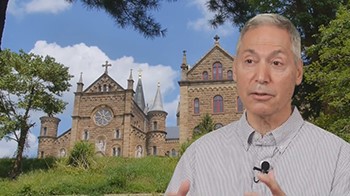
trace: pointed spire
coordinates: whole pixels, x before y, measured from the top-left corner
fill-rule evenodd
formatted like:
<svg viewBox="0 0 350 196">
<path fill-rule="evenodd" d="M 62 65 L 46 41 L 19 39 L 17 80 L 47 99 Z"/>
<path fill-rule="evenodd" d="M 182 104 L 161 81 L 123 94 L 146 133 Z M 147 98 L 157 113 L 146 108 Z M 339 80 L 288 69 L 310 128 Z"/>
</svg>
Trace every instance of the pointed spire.
<svg viewBox="0 0 350 196">
<path fill-rule="evenodd" d="M 182 71 L 183 70 L 187 70 L 188 69 L 187 62 L 186 54 L 186 50 L 184 50 L 183 53 L 183 58 L 181 66 Z"/>
<path fill-rule="evenodd" d="M 163 106 L 162 98 L 160 88 L 160 84 L 158 81 L 158 86 L 156 94 L 152 108 L 151 107 L 150 111 L 164 111 Z"/>
<path fill-rule="evenodd" d="M 82 76 L 83 72 L 80 73 L 80 78 L 78 82 L 77 83 L 77 88 L 76 92 L 82 92 L 83 90 L 83 84 L 84 86 Z"/>
<path fill-rule="evenodd" d="M 138 106 L 144 111 L 145 109 L 145 102 L 143 88 L 141 77 L 141 70 L 139 70 L 139 77 L 136 89 L 135 98 L 135 100 Z"/>
<path fill-rule="evenodd" d="M 134 81 L 132 75 L 132 69 L 130 69 L 130 73 L 128 81 L 128 89 L 133 90 Z"/>
<path fill-rule="evenodd" d="M 133 80 L 132 73 L 132 69 L 130 69 L 130 71 L 129 80 Z"/>
</svg>

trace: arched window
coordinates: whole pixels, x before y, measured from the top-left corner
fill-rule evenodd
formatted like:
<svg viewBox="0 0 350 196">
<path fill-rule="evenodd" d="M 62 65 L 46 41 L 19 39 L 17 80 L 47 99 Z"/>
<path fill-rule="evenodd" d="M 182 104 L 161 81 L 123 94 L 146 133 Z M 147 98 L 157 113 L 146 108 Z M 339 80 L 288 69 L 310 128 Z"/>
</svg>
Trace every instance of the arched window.
<svg viewBox="0 0 350 196">
<path fill-rule="evenodd" d="M 214 130 L 218 129 L 224 126 L 222 125 L 224 124 L 218 123 L 216 123 L 214 126 Z"/>
<path fill-rule="evenodd" d="M 200 99 L 196 98 L 194 100 L 194 112 L 195 114 L 199 114 L 200 110 L 200 105 L 199 100 Z"/>
<path fill-rule="evenodd" d="M 202 74 L 202 79 L 206 81 L 207 79 L 208 81 L 208 72 L 206 71 L 205 70 Z"/>
<path fill-rule="evenodd" d="M 171 156 L 174 157 L 176 156 L 176 151 L 177 150 L 173 149 L 171 151 Z"/>
<path fill-rule="evenodd" d="M 233 74 L 232 70 L 228 70 L 227 73 L 227 79 L 232 80 L 233 78 Z"/>
<path fill-rule="evenodd" d="M 87 141 L 85 140 L 89 140 L 89 131 L 88 130 L 84 130 L 83 139 L 83 140 Z"/>
<path fill-rule="evenodd" d="M 46 136 L 47 134 L 47 127 L 44 127 L 43 130 L 43 136 Z"/>
<path fill-rule="evenodd" d="M 117 157 L 121 156 L 121 151 L 120 147 L 115 148 L 117 147 L 113 147 L 112 151 L 113 150 L 113 152 L 112 152 L 113 156 L 117 156 Z"/>
<path fill-rule="evenodd" d="M 218 95 L 214 97 L 213 102 L 213 112 L 216 113 L 223 112 L 223 98 L 219 95 Z"/>
<path fill-rule="evenodd" d="M 158 129 L 157 125 L 157 121 L 154 121 L 153 124 L 153 130 L 157 130 Z"/>
<path fill-rule="evenodd" d="M 103 92 L 108 92 L 108 85 L 104 84 L 103 87 Z"/>
<path fill-rule="evenodd" d="M 237 97 L 237 112 L 241 112 L 240 113 L 244 111 L 244 108 L 243 103 L 240 98 L 241 97 Z"/>
<path fill-rule="evenodd" d="M 119 129 L 116 129 L 115 134 L 115 138 L 118 139 L 120 138 L 120 133 Z"/>
<path fill-rule="evenodd" d="M 41 151 L 40 153 L 40 157 L 43 158 L 44 158 L 44 151 Z"/>
<path fill-rule="evenodd" d="M 153 146 L 153 155 L 157 155 L 157 146 Z"/>
<path fill-rule="evenodd" d="M 213 64 L 213 70 L 212 68 L 213 72 L 213 80 L 221 80 L 222 78 L 222 64 L 218 62 L 217 62 Z"/>
<path fill-rule="evenodd" d="M 112 152 L 113 157 L 114 156 L 117 156 L 117 151 L 115 147 L 113 147 Z"/>
</svg>

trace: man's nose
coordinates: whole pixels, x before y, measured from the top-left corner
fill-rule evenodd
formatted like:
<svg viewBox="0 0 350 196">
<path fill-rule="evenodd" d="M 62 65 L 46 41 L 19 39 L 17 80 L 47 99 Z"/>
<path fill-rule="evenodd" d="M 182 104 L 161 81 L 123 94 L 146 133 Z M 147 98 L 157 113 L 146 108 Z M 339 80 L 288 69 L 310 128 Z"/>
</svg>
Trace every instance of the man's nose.
<svg viewBox="0 0 350 196">
<path fill-rule="evenodd" d="M 270 82 L 270 74 L 269 65 L 268 67 L 267 63 L 259 63 L 258 67 L 257 65 L 256 74 L 256 82 L 260 84 L 266 84 Z"/>
</svg>

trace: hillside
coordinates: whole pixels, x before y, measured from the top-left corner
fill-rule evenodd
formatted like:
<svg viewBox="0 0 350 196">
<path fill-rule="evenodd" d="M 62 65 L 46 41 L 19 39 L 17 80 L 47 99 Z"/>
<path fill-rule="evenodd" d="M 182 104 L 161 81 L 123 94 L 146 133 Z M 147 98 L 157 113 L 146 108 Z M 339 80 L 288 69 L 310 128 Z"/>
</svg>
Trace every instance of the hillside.
<svg viewBox="0 0 350 196">
<path fill-rule="evenodd" d="M 0 159 L 0 195 L 78 195 L 82 194 L 87 195 L 96 195 L 126 193 L 160 193 L 164 192 L 175 168 L 178 159 L 166 157 L 147 157 L 139 159 L 129 158 L 104 157 L 102 158 L 96 158 L 90 168 L 86 169 L 67 166 L 65 159 L 26 159 L 24 162 L 23 173 L 18 179 L 13 181 L 9 180 L 5 177 L 11 164 L 11 159 Z"/>
</svg>

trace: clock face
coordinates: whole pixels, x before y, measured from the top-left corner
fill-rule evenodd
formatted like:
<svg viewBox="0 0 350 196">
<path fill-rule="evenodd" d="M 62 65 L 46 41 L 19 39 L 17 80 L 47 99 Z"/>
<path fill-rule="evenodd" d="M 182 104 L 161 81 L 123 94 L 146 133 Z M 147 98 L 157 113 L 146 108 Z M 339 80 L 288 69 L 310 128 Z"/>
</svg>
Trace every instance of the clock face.
<svg viewBox="0 0 350 196">
<path fill-rule="evenodd" d="M 96 124 L 96 125 L 101 126 L 105 126 L 109 124 L 113 117 L 112 113 L 109 109 L 105 108 L 101 108 L 99 109 L 98 109 L 94 116 L 94 120 Z"/>
</svg>

